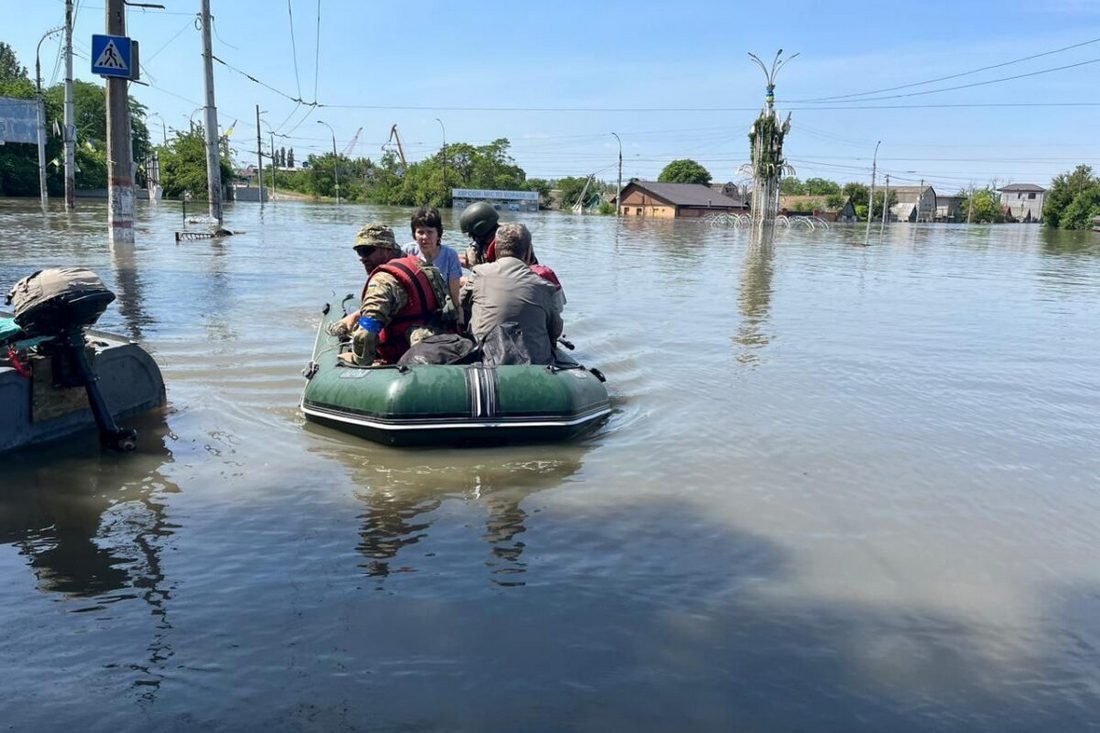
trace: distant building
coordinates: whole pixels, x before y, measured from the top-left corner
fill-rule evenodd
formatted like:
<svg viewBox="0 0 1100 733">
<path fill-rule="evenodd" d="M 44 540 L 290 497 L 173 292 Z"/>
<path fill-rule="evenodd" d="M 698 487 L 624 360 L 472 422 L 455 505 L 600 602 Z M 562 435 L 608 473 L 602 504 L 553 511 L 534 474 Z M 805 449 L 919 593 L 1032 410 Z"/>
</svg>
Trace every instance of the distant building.
<svg viewBox="0 0 1100 733">
<path fill-rule="evenodd" d="M 452 193 L 452 206 L 454 210 L 460 211 L 475 202 L 482 201 L 490 203 L 495 209 L 513 211 L 537 212 L 539 204 L 539 193 L 535 191 L 519 191 L 476 189 L 467 189 L 453 188 Z"/>
<path fill-rule="evenodd" d="M 891 206 L 891 214 L 897 221 L 920 222 L 930 222 L 935 220 L 937 204 L 937 196 L 933 188 L 929 185 L 922 186 L 894 186 L 889 190 L 895 194 L 897 203 Z"/>
<path fill-rule="evenodd" d="M 1000 193 L 1000 200 L 1002 207 L 1009 218 L 1023 223 L 1041 222 L 1042 213 L 1046 189 L 1033 184 L 1011 184 L 996 190 Z"/>
<path fill-rule="evenodd" d="M 719 213 L 748 213 L 749 207 L 745 202 L 730 197 L 702 184 L 664 183 L 635 180 L 630 181 L 621 192 L 620 213 L 625 216 L 660 218 L 696 218 Z"/>
<path fill-rule="evenodd" d="M 935 222 L 952 222 L 965 221 L 966 213 L 961 211 L 961 207 L 964 197 L 960 195 L 951 196 L 945 195 L 936 195 L 936 207 Z"/>
</svg>

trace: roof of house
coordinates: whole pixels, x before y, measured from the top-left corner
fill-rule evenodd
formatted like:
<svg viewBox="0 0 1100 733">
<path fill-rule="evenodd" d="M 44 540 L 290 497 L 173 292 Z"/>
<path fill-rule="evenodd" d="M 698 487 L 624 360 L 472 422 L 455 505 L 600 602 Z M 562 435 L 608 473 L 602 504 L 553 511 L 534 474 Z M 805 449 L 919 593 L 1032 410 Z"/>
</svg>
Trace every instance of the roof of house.
<svg viewBox="0 0 1100 733">
<path fill-rule="evenodd" d="M 1047 189 L 1034 184 L 1025 183 L 1023 184 L 1012 184 L 996 189 L 1000 192 L 1045 192 Z"/>
<path fill-rule="evenodd" d="M 744 207 L 743 203 L 718 192 L 707 186 L 700 184 L 670 183 L 663 183 L 648 181 L 634 180 L 627 185 L 633 185 L 677 206 Z"/>
</svg>

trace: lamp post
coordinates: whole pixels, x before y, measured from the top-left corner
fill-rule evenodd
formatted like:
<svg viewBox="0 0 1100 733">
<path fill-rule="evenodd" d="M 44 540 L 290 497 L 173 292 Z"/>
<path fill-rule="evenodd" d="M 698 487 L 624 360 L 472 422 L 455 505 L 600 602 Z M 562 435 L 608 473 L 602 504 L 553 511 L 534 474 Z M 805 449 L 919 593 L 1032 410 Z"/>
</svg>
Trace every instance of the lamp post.
<svg viewBox="0 0 1100 733">
<path fill-rule="evenodd" d="M 330 131 L 332 135 L 332 145 L 334 161 L 334 177 L 337 205 L 340 205 L 340 188 L 338 174 L 338 161 L 336 149 L 335 133 L 332 127 L 327 123 L 321 120 L 317 120 L 317 124 L 321 124 L 327 127 Z"/>
<path fill-rule="evenodd" d="M 46 32 L 41 38 L 36 47 L 36 62 L 35 66 L 36 76 L 36 94 L 37 102 L 36 111 L 38 118 L 37 146 L 38 152 L 40 195 L 41 205 L 45 213 L 48 197 L 46 181 L 45 144 L 45 120 L 44 105 L 41 86 L 40 48 L 42 43 L 49 37 L 65 30 L 65 26 L 58 26 Z"/>
<path fill-rule="evenodd" d="M 873 215 L 873 200 L 877 167 L 877 153 L 881 140 L 876 142 L 873 159 L 871 185 L 869 195 L 869 201 L 867 219 L 866 235 L 869 239 L 871 222 Z"/>
<path fill-rule="evenodd" d="M 440 118 L 434 118 L 440 125 L 442 132 L 443 173 L 443 183 L 445 198 L 447 195 L 447 159 L 445 126 Z"/>
<path fill-rule="evenodd" d="M 616 194 L 616 218 L 620 217 L 622 208 L 620 198 L 622 187 L 622 151 L 621 140 L 615 132 L 611 132 L 618 142 L 618 186 Z"/>
</svg>

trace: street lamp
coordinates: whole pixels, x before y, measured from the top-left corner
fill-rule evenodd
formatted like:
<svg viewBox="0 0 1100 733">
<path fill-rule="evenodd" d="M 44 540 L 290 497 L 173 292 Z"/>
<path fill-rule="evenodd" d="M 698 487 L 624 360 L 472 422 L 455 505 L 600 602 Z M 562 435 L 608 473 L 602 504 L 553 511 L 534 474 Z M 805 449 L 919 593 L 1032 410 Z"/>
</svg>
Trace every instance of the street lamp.
<svg viewBox="0 0 1100 733">
<path fill-rule="evenodd" d="M 327 123 L 321 120 L 317 120 L 317 124 L 321 124 L 327 127 L 330 131 L 332 135 L 332 142 L 334 162 L 334 176 L 336 196 L 338 206 L 340 203 L 340 190 L 338 174 L 338 161 L 336 149 L 335 133 L 332 127 Z"/>
<path fill-rule="evenodd" d="M 440 125 L 442 132 L 443 174 L 443 184 L 445 197 L 447 194 L 447 163 L 446 136 L 445 127 L 440 118 L 434 118 Z"/>
<path fill-rule="evenodd" d="M 622 188 L 622 149 L 621 140 L 615 132 L 611 132 L 618 142 L 618 147 L 619 151 L 618 156 L 618 186 L 616 196 L 616 216 L 620 217 L 622 208 L 620 199 Z"/>
<path fill-rule="evenodd" d="M 48 31 L 42 36 L 36 47 L 36 62 L 35 66 L 36 76 L 36 96 L 37 100 L 36 111 L 38 118 L 37 144 L 38 152 L 40 195 L 40 200 L 44 214 L 46 209 L 48 196 L 46 182 L 45 143 L 45 119 L 41 83 L 40 50 L 41 44 L 49 37 L 65 30 L 65 26 L 59 26 Z"/>
</svg>

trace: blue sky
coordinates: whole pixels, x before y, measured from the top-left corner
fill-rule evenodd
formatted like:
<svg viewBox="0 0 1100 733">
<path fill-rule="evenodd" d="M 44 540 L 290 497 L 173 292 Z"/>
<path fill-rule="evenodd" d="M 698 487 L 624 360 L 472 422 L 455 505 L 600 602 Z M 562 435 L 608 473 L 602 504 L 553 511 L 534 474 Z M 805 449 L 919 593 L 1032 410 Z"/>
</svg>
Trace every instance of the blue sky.
<svg viewBox="0 0 1100 733">
<path fill-rule="evenodd" d="M 875 141 L 880 140 L 879 171 L 898 183 L 932 182 L 941 193 L 993 182 L 1049 183 L 1052 176 L 1079 163 L 1100 164 L 1100 3 L 1093 0 L 930 1 L 827 4 L 797 0 L 781 3 L 687 0 L 675 3 L 564 1 L 546 3 L 312 0 L 213 0 L 215 55 L 283 94 L 279 94 L 220 64 L 215 70 L 220 127 L 234 127 L 231 143 L 242 163 L 255 161 L 255 107 L 298 157 L 331 150 L 330 123 L 342 151 L 362 126 L 354 155 L 377 158 L 395 123 L 410 160 L 436 152 L 442 141 L 478 144 L 508 137 L 513 157 L 531 178 L 595 174 L 612 182 L 617 175 L 618 133 L 623 145 L 624 177 L 654 178 L 671 159 L 692 158 L 705 165 L 715 180 L 739 180 L 738 167 L 748 159 L 747 130 L 764 100 L 764 75 L 746 56 L 751 50 L 769 61 L 779 47 L 799 55 L 778 75 L 777 108 L 793 115 L 786 151 L 800 178 L 819 176 L 841 181 L 869 179 Z M 162 0 L 165 11 L 129 9 L 127 34 L 140 41 L 146 87 L 134 85 L 131 93 L 151 109 L 154 135 L 202 119 L 201 35 L 193 23 L 199 0 Z M 33 73 L 35 45 L 45 30 L 64 21 L 64 0 L 0 0 L 5 26 L 0 35 Z M 103 2 L 77 3 L 75 76 L 90 81 L 90 35 L 105 32 Z M 41 45 L 45 83 L 63 78 L 57 40 Z M 1079 66 L 997 83 L 983 82 L 1073 65 Z M 295 104 L 288 96 L 325 105 L 316 108 Z M 852 101 L 812 101 L 845 95 Z M 906 86 L 955 75 L 937 83 Z M 969 88 L 923 93 L 979 83 Z"/>
</svg>

